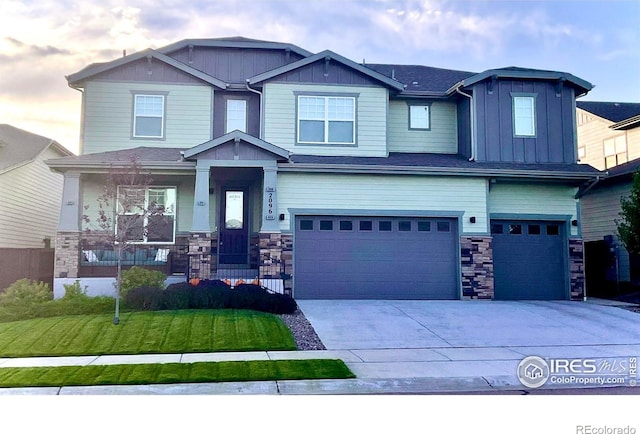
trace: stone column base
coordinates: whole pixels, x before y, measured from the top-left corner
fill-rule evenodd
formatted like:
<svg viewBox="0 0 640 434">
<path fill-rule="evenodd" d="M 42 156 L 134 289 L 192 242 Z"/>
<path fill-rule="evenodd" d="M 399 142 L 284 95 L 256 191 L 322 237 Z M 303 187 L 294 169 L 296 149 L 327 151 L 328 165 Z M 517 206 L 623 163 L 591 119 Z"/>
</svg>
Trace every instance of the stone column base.
<svg viewBox="0 0 640 434">
<path fill-rule="evenodd" d="M 460 238 L 461 254 L 461 265 L 462 281 L 463 299 L 494 299 L 494 274 L 492 244 L 492 237 L 488 236 L 463 236 Z"/>
<path fill-rule="evenodd" d="M 189 265 L 188 270 L 189 278 L 210 279 L 211 277 L 211 233 L 190 233 L 189 238 Z"/>
<path fill-rule="evenodd" d="M 259 275 L 261 279 L 282 279 L 283 277 L 281 273 L 285 273 L 285 277 L 291 277 L 292 271 L 292 256 L 293 238 L 292 234 L 270 233 L 259 233 L 259 248 L 260 252 L 259 269 Z M 292 295 L 292 278 L 284 279 L 284 294 Z"/>
<path fill-rule="evenodd" d="M 55 248 L 55 254 L 54 277 L 59 278 L 74 278 L 78 277 L 80 246 L 80 231 L 59 231 L 56 233 Z"/>
<path fill-rule="evenodd" d="M 572 300 L 582 300 L 584 296 L 585 281 L 584 260 L 584 244 L 582 239 L 569 239 L 569 256 L 570 292 L 571 290 L 570 296 Z"/>
</svg>

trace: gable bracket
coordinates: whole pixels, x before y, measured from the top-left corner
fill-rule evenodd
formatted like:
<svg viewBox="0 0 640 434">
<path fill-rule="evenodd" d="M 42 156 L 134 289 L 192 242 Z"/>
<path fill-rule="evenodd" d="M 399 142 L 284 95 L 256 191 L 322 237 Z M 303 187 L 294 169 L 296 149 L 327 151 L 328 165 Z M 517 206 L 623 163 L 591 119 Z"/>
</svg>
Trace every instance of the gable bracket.
<svg viewBox="0 0 640 434">
<path fill-rule="evenodd" d="M 561 96 L 565 81 L 566 81 L 566 78 L 562 77 L 560 77 L 556 85 L 556 97 L 560 97 Z"/>
<path fill-rule="evenodd" d="M 324 66 L 323 71 L 324 77 L 328 77 L 329 73 L 328 74 L 329 63 L 331 59 L 328 55 L 324 59 Z"/>
<path fill-rule="evenodd" d="M 148 70 L 147 72 L 150 77 L 152 74 L 152 60 L 153 56 L 150 54 L 149 53 L 146 57 L 147 60 Z"/>
</svg>

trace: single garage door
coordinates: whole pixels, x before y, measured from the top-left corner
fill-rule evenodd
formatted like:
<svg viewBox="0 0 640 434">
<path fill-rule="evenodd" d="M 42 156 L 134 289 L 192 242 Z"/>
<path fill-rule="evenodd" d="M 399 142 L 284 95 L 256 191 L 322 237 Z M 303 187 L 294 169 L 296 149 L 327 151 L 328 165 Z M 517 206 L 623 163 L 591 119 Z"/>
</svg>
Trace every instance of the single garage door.
<svg viewBox="0 0 640 434">
<path fill-rule="evenodd" d="M 567 299 L 566 282 L 566 261 L 567 249 L 565 245 L 565 224 L 557 222 L 533 221 L 511 221 L 491 220 L 491 228 L 493 243 L 494 275 L 495 281 L 495 299 L 510 300 L 554 300 Z"/>
<path fill-rule="evenodd" d="M 300 299 L 459 299 L 458 288 L 457 220 L 442 218 L 335 217 L 313 216 L 296 217 L 294 256 L 294 297 Z"/>
</svg>

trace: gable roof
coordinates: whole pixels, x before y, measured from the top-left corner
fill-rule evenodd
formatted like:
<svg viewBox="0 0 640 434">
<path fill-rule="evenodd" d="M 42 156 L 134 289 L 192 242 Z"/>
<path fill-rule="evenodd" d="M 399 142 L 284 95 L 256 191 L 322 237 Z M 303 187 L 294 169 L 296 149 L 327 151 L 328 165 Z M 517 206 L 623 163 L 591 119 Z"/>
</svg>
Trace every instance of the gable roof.
<svg viewBox="0 0 640 434">
<path fill-rule="evenodd" d="M 136 157 L 141 166 L 150 169 L 169 169 L 171 170 L 186 169 L 192 170 L 195 166 L 195 162 L 191 162 L 183 161 L 182 154 L 187 148 L 136 147 L 121 150 L 79 155 L 47 160 L 46 164 L 52 168 L 61 170 L 70 169 L 95 169 L 104 170 L 110 167 L 125 167 L 130 164 L 133 158 Z"/>
<path fill-rule="evenodd" d="M 81 82 L 90 77 L 142 59 L 151 57 L 182 71 L 203 81 L 222 89 L 226 89 L 230 85 L 223 81 L 174 59 L 158 51 L 151 49 L 147 49 L 140 52 L 129 55 L 109 62 L 92 64 L 76 73 L 65 77 L 71 87 L 82 87 Z"/>
<path fill-rule="evenodd" d="M 365 75 L 389 87 L 401 92 L 404 88 L 403 84 L 380 73 L 357 63 L 351 60 L 337 54 L 329 50 L 326 50 L 300 60 L 264 73 L 260 74 L 248 79 L 248 84 L 253 85 L 260 83 L 305 66 L 309 65 L 318 61 L 328 59 L 336 61 Z"/>
<path fill-rule="evenodd" d="M 398 81 L 404 84 L 404 94 L 409 94 L 413 92 L 426 93 L 433 93 L 439 95 L 443 95 L 453 86 L 460 81 L 477 74 L 472 72 L 447 69 L 418 65 L 378 64 L 365 64 L 366 67 Z"/>
<path fill-rule="evenodd" d="M 571 74 L 565 72 L 525 68 L 511 66 L 502 68 L 488 70 L 465 79 L 460 82 L 463 88 L 494 77 L 499 78 L 529 79 L 566 81 L 578 89 L 578 95 L 587 94 L 594 86 L 590 83 Z"/>
<path fill-rule="evenodd" d="M 41 153 L 48 148 L 52 147 L 58 152 L 63 155 L 73 155 L 73 153 L 65 148 L 54 140 L 12 126 L 7 124 L 0 124 L 0 173 L 2 173 L 32 161 Z"/>
<path fill-rule="evenodd" d="M 620 123 L 635 117 L 640 116 L 640 103 L 605 102 L 589 101 L 577 101 L 576 106 L 581 109 L 600 117 L 615 123 Z"/>
<path fill-rule="evenodd" d="M 230 48 L 247 48 L 266 49 L 289 50 L 305 57 L 312 55 L 312 53 L 293 44 L 253 39 L 237 36 L 234 37 L 213 38 L 199 39 L 185 39 L 158 49 L 157 51 L 166 54 L 191 46 Z"/>
<path fill-rule="evenodd" d="M 201 153 L 217 147 L 231 141 L 243 141 L 263 150 L 287 160 L 289 159 L 290 155 L 289 151 L 283 149 L 263 140 L 237 130 L 233 131 L 215 139 L 206 142 L 189 149 L 183 152 L 184 159 L 189 159 Z"/>
</svg>

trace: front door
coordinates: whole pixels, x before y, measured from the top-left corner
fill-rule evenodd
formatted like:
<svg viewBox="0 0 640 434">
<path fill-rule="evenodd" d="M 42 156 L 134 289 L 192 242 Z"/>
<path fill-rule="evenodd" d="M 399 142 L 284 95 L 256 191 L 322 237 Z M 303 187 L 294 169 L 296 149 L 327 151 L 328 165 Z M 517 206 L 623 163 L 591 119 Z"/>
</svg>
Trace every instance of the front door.
<svg viewBox="0 0 640 434">
<path fill-rule="evenodd" d="M 224 265 L 241 266 L 248 265 L 248 243 L 249 245 L 248 233 L 247 189 L 236 189 L 228 188 L 223 190 L 220 221 L 219 248 L 218 247 L 219 264 Z"/>
</svg>

